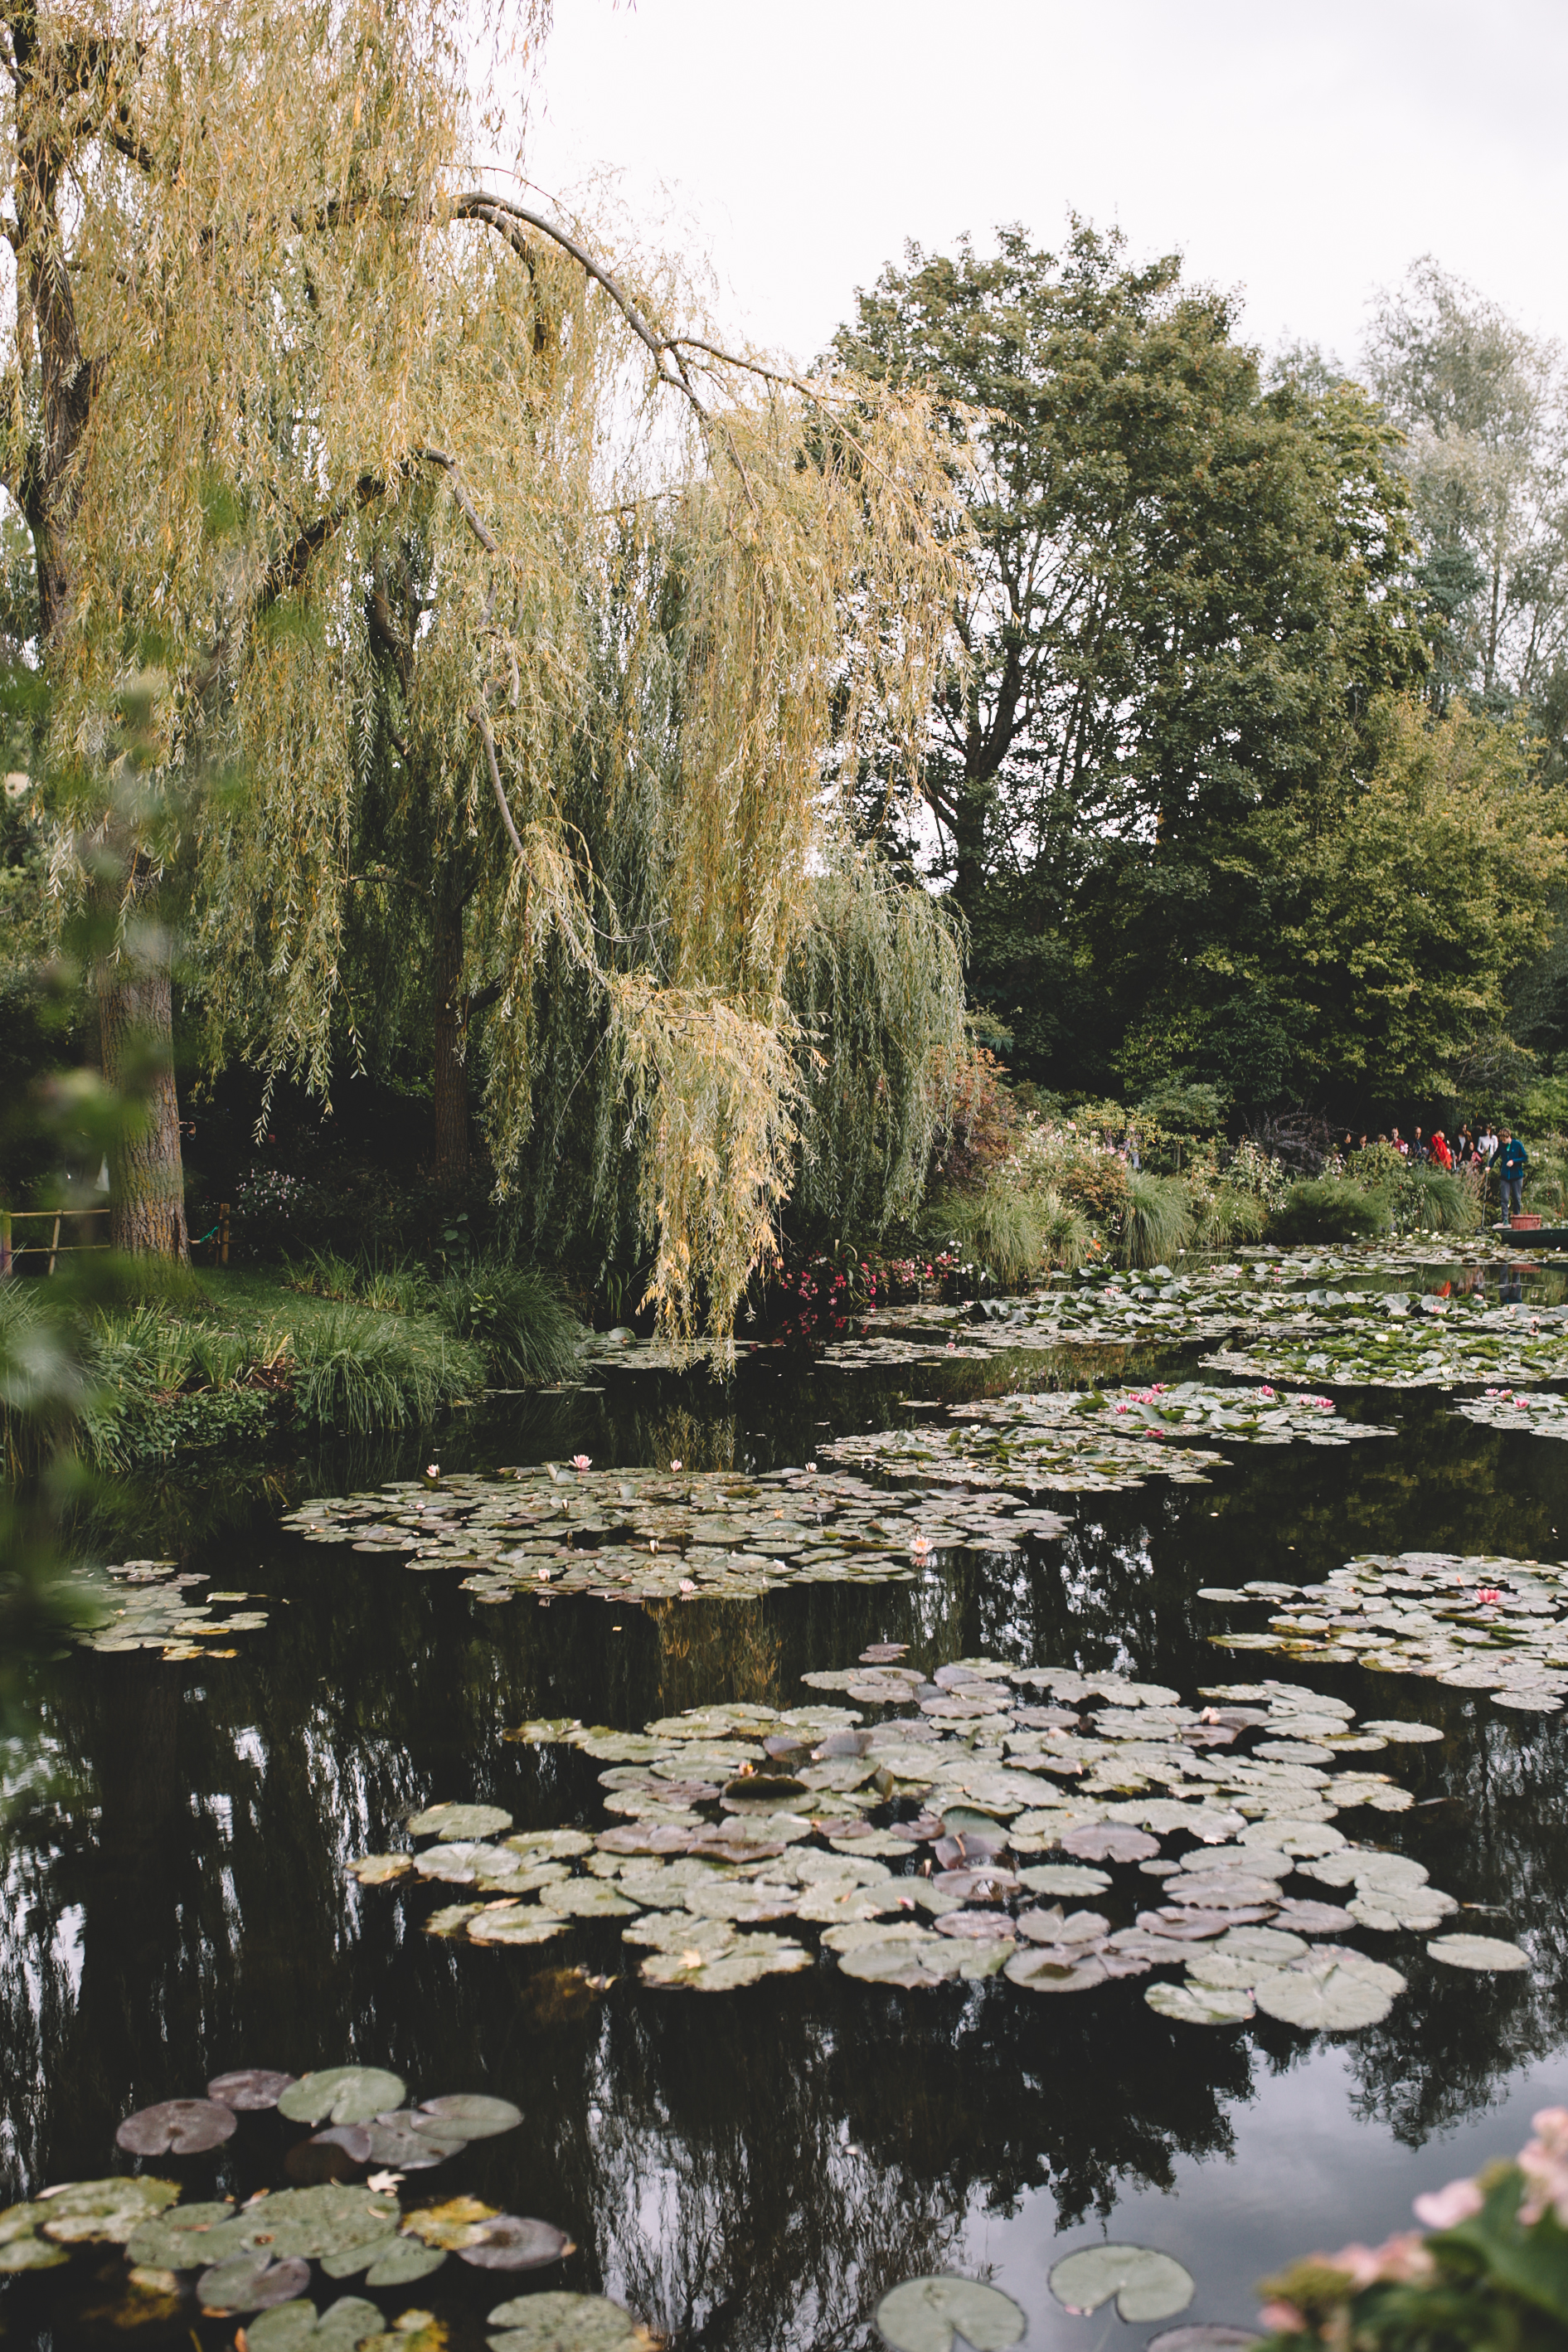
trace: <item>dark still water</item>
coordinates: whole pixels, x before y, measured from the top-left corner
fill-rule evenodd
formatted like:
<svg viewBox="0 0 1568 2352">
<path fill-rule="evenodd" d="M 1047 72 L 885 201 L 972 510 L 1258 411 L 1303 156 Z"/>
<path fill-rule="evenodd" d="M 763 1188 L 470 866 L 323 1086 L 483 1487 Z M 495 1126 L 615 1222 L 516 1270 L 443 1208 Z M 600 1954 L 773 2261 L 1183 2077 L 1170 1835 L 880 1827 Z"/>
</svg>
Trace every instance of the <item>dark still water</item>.
<svg viewBox="0 0 1568 2352">
<path fill-rule="evenodd" d="M 1480 1693 L 1214 1649 L 1199 1585 L 1317 1578 L 1363 1549 L 1434 1549 L 1554 1559 L 1568 1548 L 1568 1447 L 1467 1424 L 1436 1394 L 1343 1399 L 1398 1433 L 1339 1450 L 1239 1447 L 1207 1486 L 1060 1498 L 1069 1534 L 1007 1555 L 943 1554 L 911 1585 L 802 1585 L 742 1602 L 477 1601 L 447 1575 L 279 1536 L 274 1516 L 286 1482 L 256 1475 L 141 1496 L 108 1556 L 167 1549 L 270 1612 L 228 1660 L 80 1654 L 52 1671 L 37 1729 L 9 1754 L 0 1946 L 0 2190 L 12 2199 L 131 2167 L 113 2147 L 120 2118 L 236 2067 L 390 2066 L 416 2097 L 485 2091 L 517 2102 L 524 2126 L 404 2183 L 403 2202 L 469 2191 L 567 2230 L 578 2250 L 559 2268 L 516 2279 L 464 2268 L 375 2297 L 390 2321 L 415 2305 L 476 2346 L 494 2304 L 535 2286 L 603 2290 L 685 2351 L 818 2352 L 865 2344 L 877 2295 L 916 2272 L 987 2273 L 1027 2310 L 1029 2347 L 1141 2346 L 1155 2329 L 1065 2313 L 1045 2284 L 1061 2253 L 1105 2235 L 1176 2254 L 1198 2282 L 1187 2320 L 1251 2321 L 1256 2280 L 1299 2252 L 1408 2225 L 1412 2195 L 1521 2144 L 1533 2107 L 1568 2099 L 1568 1840 L 1563 1832 L 1568 1717 L 1501 1714 Z M 1354 1938 L 1410 1979 L 1385 2024 L 1319 2036 L 1267 2019 L 1210 2030 L 1155 2014 L 1137 1979 L 1053 1999 L 998 1980 L 916 1992 L 852 1981 L 831 1964 L 718 1995 L 645 1988 L 611 1922 L 534 1949 L 486 1950 L 423 1935 L 418 1922 L 454 1889 L 358 1886 L 348 1859 L 401 1843 L 410 1811 L 445 1799 L 498 1803 L 523 1827 L 602 1822 L 596 1765 L 572 1751 L 509 1745 L 502 1734 L 527 1717 L 560 1715 L 626 1727 L 714 1700 L 800 1704 L 802 1673 L 848 1664 L 872 1642 L 904 1642 L 926 1670 L 967 1655 L 1124 1672 L 1176 1687 L 1271 1675 L 1345 1699 L 1362 1714 L 1419 1713 L 1448 1738 L 1376 1757 L 1417 1800 L 1406 1814 L 1350 1817 L 1351 1834 L 1414 1854 L 1464 1905 L 1453 1927 L 1519 1939 L 1531 1954 L 1528 1975 L 1477 1976 L 1435 1967 L 1418 1933 Z M 896 1424 L 907 1400 L 977 1394 L 981 1371 L 923 1366 L 894 1378 L 778 1372 L 754 1361 L 732 1388 L 628 1377 L 447 1445 L 443 1466 L 591 1453 L 597 1461 L 770 1467 L 802 1462 L 827 1433 Z M 296 2130 L 263 2114 L 214 2156 L 149 2163 L 193 2198 L 278 2188 Z M 0 2284 L 5 2344 L 61 2347 L 94 2339 L 79 2264 Z M 414 1467 L 404 1458 L 311 1463 L 286 1483 L 291 1493 L 340 1493 Z M 192 2342 L 191 2315 L 113 2340 Z M 194 2340 L 227 2345 L 234 2323 L 204 2321 Z"/>
</svg>

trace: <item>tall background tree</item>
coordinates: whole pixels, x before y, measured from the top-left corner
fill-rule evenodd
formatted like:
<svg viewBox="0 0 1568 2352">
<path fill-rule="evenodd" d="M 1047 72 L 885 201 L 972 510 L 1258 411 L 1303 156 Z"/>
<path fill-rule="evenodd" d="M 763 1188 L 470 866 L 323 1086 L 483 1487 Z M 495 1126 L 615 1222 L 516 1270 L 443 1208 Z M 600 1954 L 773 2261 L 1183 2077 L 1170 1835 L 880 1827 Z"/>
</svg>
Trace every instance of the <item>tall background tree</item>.
<svg viewBox="0 0 1568 2352">
<path fill-rule="evenodd" d="M 886 270 L 834 341 L 840 363 L 884 381 L 932 386 L 973 534 L 954 625 L 962 651 L 937 695 L 925 791 L 938 836 L 936 864 L 971 926 L 971 989 L 1008 1033 L 1019 1073 L 1059 1086 L 1148 1085 L 1172 1074 L 1215 1081 L 1255 1102 L 1302 1080 L 1312 1058 L 1282 950 L 1289 879 L 1262 850 L 1260 820 L 1289 811 L 1311 830 L 1328 823 L 1344 778 L 1373 754 L 1366 721 L 1376 698 L 1420 677 L 1426 656 L 1409 572 L 1414 551 L 1396 432 L 1354 385 L 1291 382 L 1265 391 L 1256 352 L 1237 339 L 1232 301 L 1184 281 L 1176 256 L 1133 268 L 1118 242 L 1078 223 L 1061 254 L 1035 250 L 1020 229 L 1000 231 L 995 255 L 920 253 Z M 881 814 L 874 777 L 863 800 L 868 823 Z"/>
</svg>

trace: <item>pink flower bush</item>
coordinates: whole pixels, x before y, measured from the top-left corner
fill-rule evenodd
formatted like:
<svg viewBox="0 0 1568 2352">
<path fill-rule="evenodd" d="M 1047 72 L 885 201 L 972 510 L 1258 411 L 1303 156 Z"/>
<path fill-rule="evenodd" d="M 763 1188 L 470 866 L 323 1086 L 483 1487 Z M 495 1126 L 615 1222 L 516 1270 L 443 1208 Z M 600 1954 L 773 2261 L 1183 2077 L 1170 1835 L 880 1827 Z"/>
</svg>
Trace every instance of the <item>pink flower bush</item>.
<svg viewBox="0 0 1568 2352">
<path fill-rule="evenodd" d="M 1462 2178 L 1449 2182 L 1444 2189 L 1418 2196 L 1414 2201 L 1414 2210 L 1418 2219 L 1430 2230 L 1448 2230 L 1481 2210 L 1483 2200 L 1479 2188 L 1473 2179 Z"/>
<path fill-rule="evenodd" d="M 1538 2221 L 1549 2208 L 1562 2225 L 1568 2227 L 1568 2108 L 1553 2107 L 1537 2111 L 1532 2119 L 1535 2136 L 1519 2155 L 1518 2165 L 1527 2182 L 1527 2194 L 1521 2205 L 1519 2219 L 1526 2225 Z"/>
</svg>

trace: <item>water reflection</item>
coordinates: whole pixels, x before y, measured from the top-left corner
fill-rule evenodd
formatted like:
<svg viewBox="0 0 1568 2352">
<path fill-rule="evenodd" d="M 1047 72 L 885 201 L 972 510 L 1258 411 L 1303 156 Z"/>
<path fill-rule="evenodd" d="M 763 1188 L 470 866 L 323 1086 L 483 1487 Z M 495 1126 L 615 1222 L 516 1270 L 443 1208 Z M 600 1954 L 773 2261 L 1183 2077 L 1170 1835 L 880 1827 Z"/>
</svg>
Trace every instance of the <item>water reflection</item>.
<svg viewBox="0 0 1568 2352">
<path fill-rule="evenodd" d="M 1247 1449 L 1207 1486 L 1078 1498 L 1065 1538 L 989 1562 L 957 1554 L 911 1586 L 808 1585 L 746 1603 L 476 1605 L 447 1577 L 273 1538 L 243 1509 L 209 1520 L 168 1484 L 168 1543 L 264 1597 L 270 1622 L 227 1663 L 82 1654 L 56 1669 L 6 1846 L 0 1942 L 0 2146 L 7 2193 L 106 2170 L 119 2117 L 235 2064 L 391 2063 L 420 2092 L 483 2088 L 518 2099 L 528 2123 L 434 2177 L 568 2226 L 580 2246 L 560 2284 L 608 2289 L 688 2348 L 858 2346 L 875 2294 L 909 2272 L 973 2263 L 984 2227 L 1028 2215 L 1078 2228 L 1176 2186 L 1159 2239 L 1199 2273 L 1218 2263 L 1234 2200 L 1258 2192 L 1233 2162 L 1246 2116 L 1321 2080 L 1324 2045 L 1263 2019 L 1234 2034 L 1182 2028 L 1150 2012 L 1135 1982 L 1060 2001 L 995 1984 L 915 1996 L 847 1982 L 827 1969 L 723 1997 L 659 1994 L 635 1985 L 610 1927 L 535 1955 L 453 1948 L 417 1932 L 419 1906 L 347 1880 L 344 1866 L 418 1804 L 441 1796 L 503 1802 L 527 1825 L 593 1816 L 596 1767 L 572 1751 L 519 1749 L 502 1734 L 524 1717 L 565 1714 L 627 1726 L 720 1697 L 789 1702 L 805 1670 L 849 1662 L 872 1639 L 907 1640 L 926 1664 L 977 1653 L 1131 1672 L 1187 1690 L 1247 1670 L 1212 1646 L 1196 1586 L 1256 1575 L 1314 1576 L 1361 1549 L 1423 1544 L 1551 1556 L 1568 1504 L 1563 1448 L 1464 1423 L 1427 1396 L 1400 1401 L 1396 1439 L 1348 1452 Z M 1466 1978 L 1428 1965 L 1413 1937 L 1393 1947 L 1412 1984 L 1384 2026 L 1344 2040 L 1331 2126 L 1346 2151 L 1369 2129 L 1419 2148 L 1554 2063 L 1568 2036 L 1568 1969 L 1560 1936 L 1568 1866 L 1557 1822 L 1568 1754 L 1563 1719 L 1504 1718 L 1467 1694 L 1327 1668 L 1308 1679 L 1373 1714 L 1413 1706 L 1449 1729 L 1448 1742 L 1398 1754 L 1413 1811 L 1350 1826 L 1414 1852 L 1473 1913 L 1464 1923 L 1524 1941 L 1536 1963 L 1527 1979 Z M 806 1455 L 823 1415 L 810 1381 L 691 1400 L 658 1385 L 550 1406 L 549 1447 L 710 1464 Z M 190 2167 L 193 2181 L 256 2186 L 244 2151 Z M 26 2344 L 46 2281 L 0 2295 Z M 1277 2255 L 1297 2251 L 1288 2180 L 1280 2179 Z M 1342 2236 L 1366 2230 L 1347 2164 Z M 349 1464 L 317 1461 L 315 1491 L 342 1491 Z M 571 1970 L 577 1961 L 619 1980 L 600 1995 Z M 484 2309 L 481 2282 L 439 2283 Z"/>
</svg>

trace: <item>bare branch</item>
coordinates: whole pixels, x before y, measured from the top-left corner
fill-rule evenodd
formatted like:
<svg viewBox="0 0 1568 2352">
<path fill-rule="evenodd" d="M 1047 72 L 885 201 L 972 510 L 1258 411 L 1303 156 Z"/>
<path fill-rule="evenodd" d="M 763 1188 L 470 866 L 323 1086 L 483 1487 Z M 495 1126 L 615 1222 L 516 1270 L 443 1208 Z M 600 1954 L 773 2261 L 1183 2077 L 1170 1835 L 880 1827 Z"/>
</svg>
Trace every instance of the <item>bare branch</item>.
<svg viewBox="0 0 1568 2352">
<path fill-rule="evenodd" d="M 507 802 L 499 770 L 495 740 L 488 717 L 481 702 L 476 701 L 470 714 L 481 735 L 495 797 L 507 833 L 518 859 L 526 863 L 526 854 Z"/>
<path fill-rule="evenodd" d="M 481 546 L 490 554 L 500 554 L 500 544 L 483 521 L 458 472 L 455 459 L 439 449 L 425 447 L 414 453 L 418 458 L 444 471 L 452 492 Z"/>
</svg>

